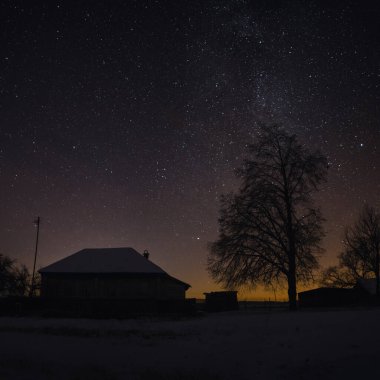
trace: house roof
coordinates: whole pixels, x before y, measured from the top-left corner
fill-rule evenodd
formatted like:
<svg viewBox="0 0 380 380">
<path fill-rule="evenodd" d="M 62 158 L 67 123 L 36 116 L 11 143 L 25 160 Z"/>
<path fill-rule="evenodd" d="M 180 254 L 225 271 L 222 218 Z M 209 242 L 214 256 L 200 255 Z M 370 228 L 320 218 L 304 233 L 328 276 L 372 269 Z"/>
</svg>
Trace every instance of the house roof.
<svg viewBox="0 0 380 380">
<path fill-rule="evenodd" d="M 52 264 L 40 269 L 39 272 L 43 274 L 53 273 L 80 274 L 106 274 L 115 273 L 132 274 L 148 274 L 165 275 L 189 287 L 189 285 L 168 275 L 164 270 L 143 256 L 133 248 L 127 247 L 125 248 L 108 248 L 84 249 L 73 254 Z"/>
<path fill-rule="evenodd" d="M 314 295 L 321 295 L 325 294 L 332 295 L 337 295 L 345 293 L 349 293 L 353 291 L 352 290 L 351 288 L 346 288 L 326 287 L 321 287 L 313 289 L 305 291 L 299 292 L 298 291 L 298 295 L 304 296 L 304 295 L 308 296 L 309 295 L 313 296 Z"/>
</svg>

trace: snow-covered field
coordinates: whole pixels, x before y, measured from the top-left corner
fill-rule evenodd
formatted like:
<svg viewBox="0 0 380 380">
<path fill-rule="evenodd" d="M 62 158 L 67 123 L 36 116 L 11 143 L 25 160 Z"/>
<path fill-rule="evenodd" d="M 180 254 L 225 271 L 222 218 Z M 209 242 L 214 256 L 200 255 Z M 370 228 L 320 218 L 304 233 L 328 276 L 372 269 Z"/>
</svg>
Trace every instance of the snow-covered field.
<svg viewBox="0 0 380 380">
<path fill-rule="evenodd" d="M 143 319 L 135 320 L 92 320 L 17 318 L 0 318 L 0 379 L 71 379 L 75 380 L 122 379 L 271 379 L 353 379 L 380 378 L 380 309 L 363 310 L 307 311 L 292 313 L 285 311 L 260 312 L 244 311 L 205 315 L 201 317 L 176 320 Z"/>
</svg>

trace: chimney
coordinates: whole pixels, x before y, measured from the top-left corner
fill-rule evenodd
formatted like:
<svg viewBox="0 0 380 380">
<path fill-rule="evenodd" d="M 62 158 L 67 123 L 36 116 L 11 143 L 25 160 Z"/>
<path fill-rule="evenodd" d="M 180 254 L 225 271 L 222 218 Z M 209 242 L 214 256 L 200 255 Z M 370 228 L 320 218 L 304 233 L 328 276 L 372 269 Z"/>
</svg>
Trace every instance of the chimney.
<svg viewBox="0 0 380 380">
<path fill-rule="evenodd" d="M 149 254 L 148 250 L 144 250 L 143 255 L 148 261 L 149 258 Z"/>
</svg>

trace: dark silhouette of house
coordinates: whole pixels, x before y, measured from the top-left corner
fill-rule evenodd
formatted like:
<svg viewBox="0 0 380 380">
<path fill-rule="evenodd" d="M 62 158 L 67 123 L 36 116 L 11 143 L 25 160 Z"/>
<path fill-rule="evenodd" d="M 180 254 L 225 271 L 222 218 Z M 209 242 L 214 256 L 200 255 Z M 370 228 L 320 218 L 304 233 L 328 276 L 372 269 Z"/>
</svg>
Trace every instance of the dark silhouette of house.
<svg viewBox="0 0 380 380">
<path fill-rule="evenodd" d="M 342 306 L 349 305 L 355 303 L 356 299 L 355 293 L 353 289 L 337 288 L 333 288 L 324 287 L 301 292 L 298 293 L 298 298 L 299 306 L 304 307 L 324 307 L 328 306 L 332 307 L 337 306 Z"/>
<path fill-rule="evenodd" d="M 72 299 L 76 298 L 87 299 L 117 299 L 140 300 L 184 300 L 186 290 L 191 286 L 171 276 L 158 266 L 149 260 L 147 251 L 142 255 L 132 248 L 103 248 L 99 249 L 84 249 L 39 270 L 41 277 L 41 296 L 45 298 L 59 298 Z"/>
<path fill-rule="evenodd" d="M 358 279 L 354 287 L 350 288 L 328 288 L 324 287 L 298 293 L 299 305 L 302 307 L 319 307 L 332 306 L 365 305 L 376 304 L 377 301 L 376 296 L 376 281 L 375 277 L 370 279 Z"/>
</svg>

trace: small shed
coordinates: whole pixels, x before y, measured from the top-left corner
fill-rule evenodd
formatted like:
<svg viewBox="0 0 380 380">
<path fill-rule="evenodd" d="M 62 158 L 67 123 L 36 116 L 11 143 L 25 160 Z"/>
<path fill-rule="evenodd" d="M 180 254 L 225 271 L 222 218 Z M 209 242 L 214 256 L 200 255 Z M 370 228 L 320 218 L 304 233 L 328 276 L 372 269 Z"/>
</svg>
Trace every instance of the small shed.
<svg viewBox="0 0 380 380">
<path fill-rule="evenodd" d="M 362 277 L 362 279 L 358 279 L 353 289 L 355 292 L 357 296 L 358 300 L 361 304 L 370 305 L 379 305 L 380 301 L 376 295 L 376 278 L 363 279 Z"/>
<path fill-rule="evenodd" d="M 360 278 L 362 279 L 358 279 L 354 288 L 356 290 L 361 294 L 364 296 L 376 296 L 376 278 L 372 278 L 368 279 Z"/>
<path fill-rule="evenodd" d="M 349 305 L 354 303 L 356 301 L 356 297 L 355 293 L 353 289 L 335 288 L 322 287 L 298 293 L 299 306 L 304 307 L 324 307 L 329 306 L 329 307 Z"/>
<path fill-rule="evenodd" d="M 59 298 L 72 299 L 76 298 L 97 299 L 160 300 L 184 300 L 186 291 L 190 285 L 171 276 L 158 266 L 149 260 L 149 254 L 145 251 L 143 256 L 132 248 L 103 248 L 99 249 L 84 249 L 39 270 L 41 277 L 41 296 L 47 298 Z"/>
<path fill-rule="evenodd" d="M 206 311 L 216 312 L 225 311 L 237 310 L 239 309 L 237 297 L 237 291 L 218 291 L 214 292 L 204 293 L 205 297 L 205 305 Z"/>
</svg>

